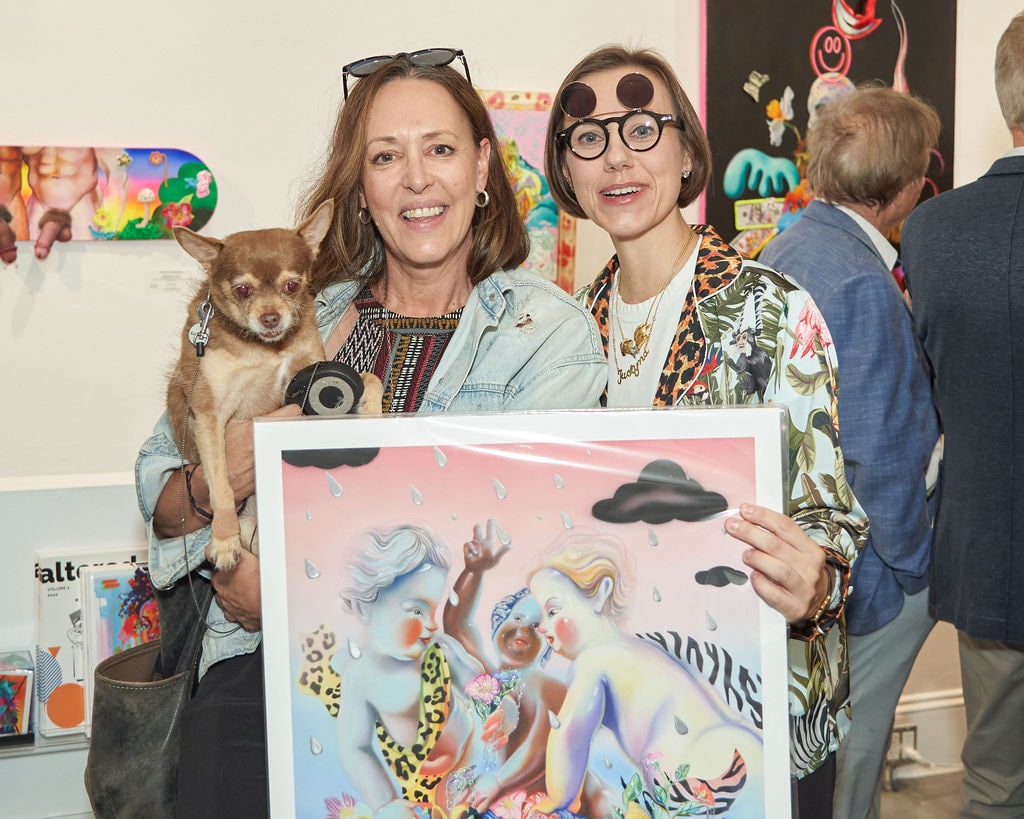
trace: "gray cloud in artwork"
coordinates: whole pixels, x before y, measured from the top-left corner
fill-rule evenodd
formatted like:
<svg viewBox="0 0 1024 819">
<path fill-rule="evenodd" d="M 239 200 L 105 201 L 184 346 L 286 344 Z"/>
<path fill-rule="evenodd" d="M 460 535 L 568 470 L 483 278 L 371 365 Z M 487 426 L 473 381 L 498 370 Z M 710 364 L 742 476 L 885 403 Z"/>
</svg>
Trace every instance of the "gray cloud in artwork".
<svg viewBox="0 0 1024 819">
<path fill-rule="evenodd" d="M 641 521 L 651 524 L 659 524 L 674 520 L 693 522 L 709 518 L 727 509 L 727 502 L 722 494 L 705 490 L 700 483 L 688 477 L 680 465 L 669 459 L 659 459 L 648 464 L 641 472 L 636 482 L 625 484 L 616 489 L 613 497 L 601 500 L 594 504 L 592 512 L 597 519 L 613 523 L 627 523 Z"/>
<path fill-rule="evenodd" d="M 282 450 L 282 460 L 292 466 L 303 467 L 311 466 L 323 469 L 332 469 L 342 466 L 360 467 L 370 462 L 379 454 L 379 448 L 346 448 L 342 449 Z"/>
<path fill-rule="evenodd" d="M 748 575 L 742 571 L 728 566 L 719 565 L 706 570 L 698 571 L 695 575 L 696 582 L 701 585 L 708 585 L 720 588 L 731 583 L 738 586 L 745 584 L 748 579 Z"/>
</svg>

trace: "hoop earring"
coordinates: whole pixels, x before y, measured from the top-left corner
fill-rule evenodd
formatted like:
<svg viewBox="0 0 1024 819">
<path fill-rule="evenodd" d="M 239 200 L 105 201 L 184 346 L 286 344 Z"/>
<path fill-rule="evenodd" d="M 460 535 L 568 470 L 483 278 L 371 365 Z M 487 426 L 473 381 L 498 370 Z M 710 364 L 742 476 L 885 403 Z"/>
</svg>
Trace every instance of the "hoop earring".
<svg viewBox="0 0 1024 819">
<path fill-rule="evenodd" d="M 372 217 L 368 209 L 364 207 L 360 207 L 357 213 L 359 221 L 364 225 L 369 225 L 372 221 Z"/>
<path fill-rule="evenodd" d="M 488 192 L 485 189 L 476 195 L 476 202 L 475 200 L 476 207 L 482 209 L 488 206 L 490 199 Z"/>
</svg>

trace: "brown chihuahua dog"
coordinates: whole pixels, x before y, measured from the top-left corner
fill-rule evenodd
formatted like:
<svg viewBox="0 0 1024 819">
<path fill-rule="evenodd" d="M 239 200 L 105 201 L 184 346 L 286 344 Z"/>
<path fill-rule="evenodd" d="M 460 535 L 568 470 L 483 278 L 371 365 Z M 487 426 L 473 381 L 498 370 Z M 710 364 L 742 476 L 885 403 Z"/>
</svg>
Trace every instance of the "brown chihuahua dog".
<svg viewBox="0 0 1024 819">
<path fill-rule="evenodd" d="M 231 419 L 250 419 L 281 407 L 286 387 L 297 371 L 325 357 L 318 331 L 310 279 L 312 264 L 333 219 L 333 200 L 328 200 L 294 230 L 276 228 L 238 232 L 220 240 L 203 237 L 183 227 L 174 227 L 175 239 L 208 273 L 191 302 L 182 335 L 180 357 L 169 379 L 166 408 L 179 450 L 190 464 L 202 463 L 210 494 L 213 533 L 205 554 L 218 571 L 233 568 L 244 544 L 255 551 L 255 503 L 247 503 L 240 516 L 229 479 L 225 448 L 225 428 Z"/>
</svg>

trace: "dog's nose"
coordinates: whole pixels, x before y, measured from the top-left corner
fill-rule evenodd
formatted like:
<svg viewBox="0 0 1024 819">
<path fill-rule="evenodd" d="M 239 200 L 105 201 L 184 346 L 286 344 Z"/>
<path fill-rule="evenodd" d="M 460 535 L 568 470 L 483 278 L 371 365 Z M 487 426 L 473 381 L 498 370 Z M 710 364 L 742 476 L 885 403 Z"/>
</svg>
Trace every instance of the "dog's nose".
<svg viewBox="0 0 1024 819">
<path fill-rule="evenodd" d="M 266 313 L 261 315 L 261 322 L 263 326 L 269 329 L 275 328 L 280 322 L 281 318 L 280 314 L 276 312 Z"/>
</svg>

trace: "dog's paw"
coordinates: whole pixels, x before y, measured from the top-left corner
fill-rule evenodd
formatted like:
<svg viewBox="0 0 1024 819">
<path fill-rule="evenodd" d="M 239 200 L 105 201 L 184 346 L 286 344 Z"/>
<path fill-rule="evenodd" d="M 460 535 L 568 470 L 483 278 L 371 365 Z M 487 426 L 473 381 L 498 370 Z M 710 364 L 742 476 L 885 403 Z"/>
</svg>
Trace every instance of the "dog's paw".
<svg viewBox="0 0 1024 819">
<path fill-rule="evenodd" d="M 239 535 L 226 538 L 212 538 L 206 550 L 206 557 L 217 571 L 228 571 L 234 568 L 241 556 L 242 548 Z"/>
<path fill-rule="evenodd" d="M 360 373 L 364 388 L 363 394 L 357 408 L 357 413 L 361 415 L 378 415 L 382 414 L 383 385 L 379 377 L 369 372 Z"/>
</svg>

